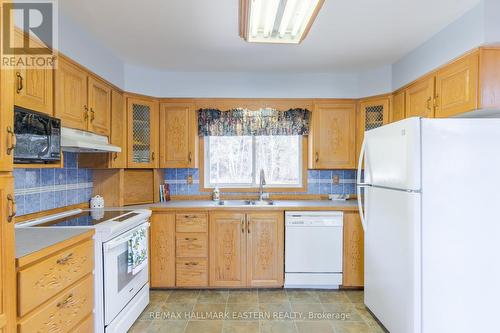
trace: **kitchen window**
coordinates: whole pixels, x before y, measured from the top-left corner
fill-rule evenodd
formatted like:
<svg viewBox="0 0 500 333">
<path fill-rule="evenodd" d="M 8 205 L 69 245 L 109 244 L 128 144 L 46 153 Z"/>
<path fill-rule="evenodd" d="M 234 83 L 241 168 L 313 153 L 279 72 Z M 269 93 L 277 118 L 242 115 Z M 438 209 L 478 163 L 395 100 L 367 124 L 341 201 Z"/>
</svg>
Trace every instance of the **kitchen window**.
<svg viewBox="0 0 500 333">
<path fill-rule="evenodd" d="M 303 172 L 305 167 L 303 160 L 304 143 L 302 135 L 280 135 L 278 136 L 206 136 L 204 140 L 204 187 L 212 189 L 216 186 L 220 188 L 249 189 L 258 188 L 260 170 L 264 169 L 266 181 L 266 188 L 304 188 Z"/>
</svg>

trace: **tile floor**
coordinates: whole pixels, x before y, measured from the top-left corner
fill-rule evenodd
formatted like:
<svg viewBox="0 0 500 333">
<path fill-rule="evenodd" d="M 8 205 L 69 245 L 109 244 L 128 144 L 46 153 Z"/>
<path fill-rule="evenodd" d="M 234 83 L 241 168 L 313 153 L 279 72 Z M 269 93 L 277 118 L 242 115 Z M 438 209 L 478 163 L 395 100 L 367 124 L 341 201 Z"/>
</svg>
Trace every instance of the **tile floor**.
<svg viewBox="0 0 500 333">
<path fill-rule="evenodd" d="M 258 290 L 155 290 L 150 292 L 150 303 L 129 332 L 137 333 L 141 332 L 192 333 L 328 333 L 383 333 L 384 331 L 366 309 L 363 303 L 363 291 L 304 290 L 260 289 Z"/>
</svg>

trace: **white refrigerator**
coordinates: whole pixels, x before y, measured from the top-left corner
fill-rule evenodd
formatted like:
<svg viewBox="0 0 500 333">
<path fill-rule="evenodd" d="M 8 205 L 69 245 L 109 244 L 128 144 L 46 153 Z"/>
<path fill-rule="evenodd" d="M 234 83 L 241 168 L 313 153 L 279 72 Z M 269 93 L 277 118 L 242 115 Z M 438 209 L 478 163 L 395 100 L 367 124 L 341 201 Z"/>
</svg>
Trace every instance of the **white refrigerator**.
<svg viewBox="0 0 500 333">
<path fill-rule="evenodd" d="M 498 321 L 500 310 L 500 119 L 432 119 L 410 118 L 366 132 L 358 167 L 358 196 L 361 218 L 365 234 L 365 305 L 391 333 L 500 332 Z M 361 183 L 361 169 L 364 161 L 364 179 Z"/>
</svg>

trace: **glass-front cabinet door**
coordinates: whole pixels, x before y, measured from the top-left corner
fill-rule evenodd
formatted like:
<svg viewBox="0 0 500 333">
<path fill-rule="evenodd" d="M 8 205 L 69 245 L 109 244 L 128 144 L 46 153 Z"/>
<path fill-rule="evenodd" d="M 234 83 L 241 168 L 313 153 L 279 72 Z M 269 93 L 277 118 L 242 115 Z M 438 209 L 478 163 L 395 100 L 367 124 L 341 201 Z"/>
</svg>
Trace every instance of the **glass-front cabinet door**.
<svg viewBox="0 0 500 333">
<path fill-rule="evenodd" d="M 365 132 L 379 127 L 385 124 L 389 123 L 389 117 L 390 97 L 382 97 L 382 98 L 363 100 L 359 102 L 358 119 L 358 132 L 357 143 L 357 161 L 359 158 L 359 154 L 364 137 Z"/>
<path fill-rule="evenodd" d="M 158 167 L 158 125 L 159 123 L 158 102 L 146 99 L 132 98 L 127 98 L 128 122 L 128 168 L 154 168 Z"/>
</svg>

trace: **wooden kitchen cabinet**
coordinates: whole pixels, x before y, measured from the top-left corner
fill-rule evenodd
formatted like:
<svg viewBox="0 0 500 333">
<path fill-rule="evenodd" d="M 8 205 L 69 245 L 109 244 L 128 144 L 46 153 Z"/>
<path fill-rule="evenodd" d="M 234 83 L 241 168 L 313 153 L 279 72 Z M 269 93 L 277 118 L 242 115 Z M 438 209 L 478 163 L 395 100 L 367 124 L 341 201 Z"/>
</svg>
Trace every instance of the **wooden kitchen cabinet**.
<svg viewBox="0 0 500 333">
<path fill-rule="evenodd" d="M 314 169 L 351 169 L 355 168 L 356 157 L 355 152 L 356 124 L 356 103 L 322 103 L 314 104 L 312 122 L 312 135 L 309 139 L 309 143 L 310 147 L 309 152 L 309 168 Z"/>
<path fill-rule="evenodd" d="M 361 224 L 360 215 L 356 212 L 344 212 L 343 237 L 343 287 L 364 287 L 364 232 Z"/>
<path fill-rule="evenodd" d="M 393 95 L 393 99 L 390 116 L 390 122 L 395 122 L 400 120 L 405 119 L 406 115 L 405 114 L 405 90 L 401 90 L 396 92 Z"/>
<path fill-rule="evenodd" d="M 89 76 L 88 81 L 88 87 L 89 121 L 88 127 L 89 131 L 106 136 L 110 136 L 111 100 L 111 87 L 101 81 Z"/>
<path fill-rule="evenodd" d="M 478 51 L 459 59 L 439 70 L 436 75 L 435 100 L 435 117 L 447 117 L 475 109 L 478 104 L 477 94 L 478 84 L 478 76 L 479 56 Z"/>
<path fill-rule="evenodd" d="M 150 249 L 151 253 L 150 264 L 150 282 L 152 288 L 166 288 L 175 287 L 175 281 L 176 275 L 175 268 L 176 264 L 175 249 L 175 236 L 176 238 L 175 229 L 176 227 L 175 214 L 168 212 L 154 212 L 151 218 L 150 241 Z"/>
<path fill-rule="evenodd" d="M 198 144 L 198 131 L 197 116 L 193 103 L 187 102 L 177 102 L 162 102 L 160 105 L 160 168 L 197 168 Z"/>
<path fill-rule="evenodd" d="M 406 109 L 405 107 L 406 117 L 419 117 L 434 118 L 434 97 L 435 81 L 435 77 L 432 75 L 419 80 L 408 87 L 405 91 L 405 101 Z"/>
<path fill-rule="evenodd" d="M 359 157 L 360 150 L 364 139 L 364 134 L 365 132 L 379 127 L 390 122 L 389 121 L 390 98 L 386 96 L 384 97 L 380 97 L 362 100 L 358 103 L 357 127 L 356 148 L 356 162 Z"/>
<path fill-rule="evenodd" d="M 127 97 L 127 124 L 128 128 L 127 143 L 127 151 L 128 157 L 127 166 L 130 168 L 157 168 L 159 165 L 158 148 L 159 142 L 159 125 L 158 102 L 153 99 L 145 98 Z"/>
<path fill-rule="evenodd" d="M 2 249 L 0 253 L 0 332 L 14 332 L 16 319 L 16 291 L 15 266 L 14 223 L 14 217 L 16 208 L 14 198 L 14 179 L 10 173 L 0 174 L 0 241 Z"/>
<path fill-rule="evenodd" d="M 242 287 L 246 285 L 246 224 L 245 215 L 240 213 L 224 212 L 215 212 L 210 214 L 209 252 L 210 262 L 209 272 L 210 286 L 217 287 Z"/>
<path fill-rule="evenodd" d="M 284 270 L 284 220 L 283 212 L 265 212 L 263 213 L 250 213 L 246 215 L 247 225 L 247 251 L 246 255 L 247 259 L 247 287 L 279 287 L 283 286 Z"/>
<path fill-rule="evenodd" d="M 16 105 L 28 109 L 47 114 L 51 116 L 54 114 L 53 99 L 53 68 L 28 69 L 24 68 L 17 68 L 15 71 L 15 84 L 14 82 L 15 96 L 14 101 Z M 25 35 L 19 30 L 15 30 L 15 45 L 18 46 L 22 45 L 24 38 L 28 39 L 27 35 Z M 29 44 L 40 47 L 46 47 L 42 43 L 34 39 L 30 39 Z"/>
<path fill-rule="evenodd" d="M 87 90 L 87 73 L 83 69 L 62 57 L 58 61 L 58 67 L 56 71 L 56 99 L 55 116 L 61 119 L 62 126 L 82 130 L 87 130 L 88 117 Z"/>
</svg>

